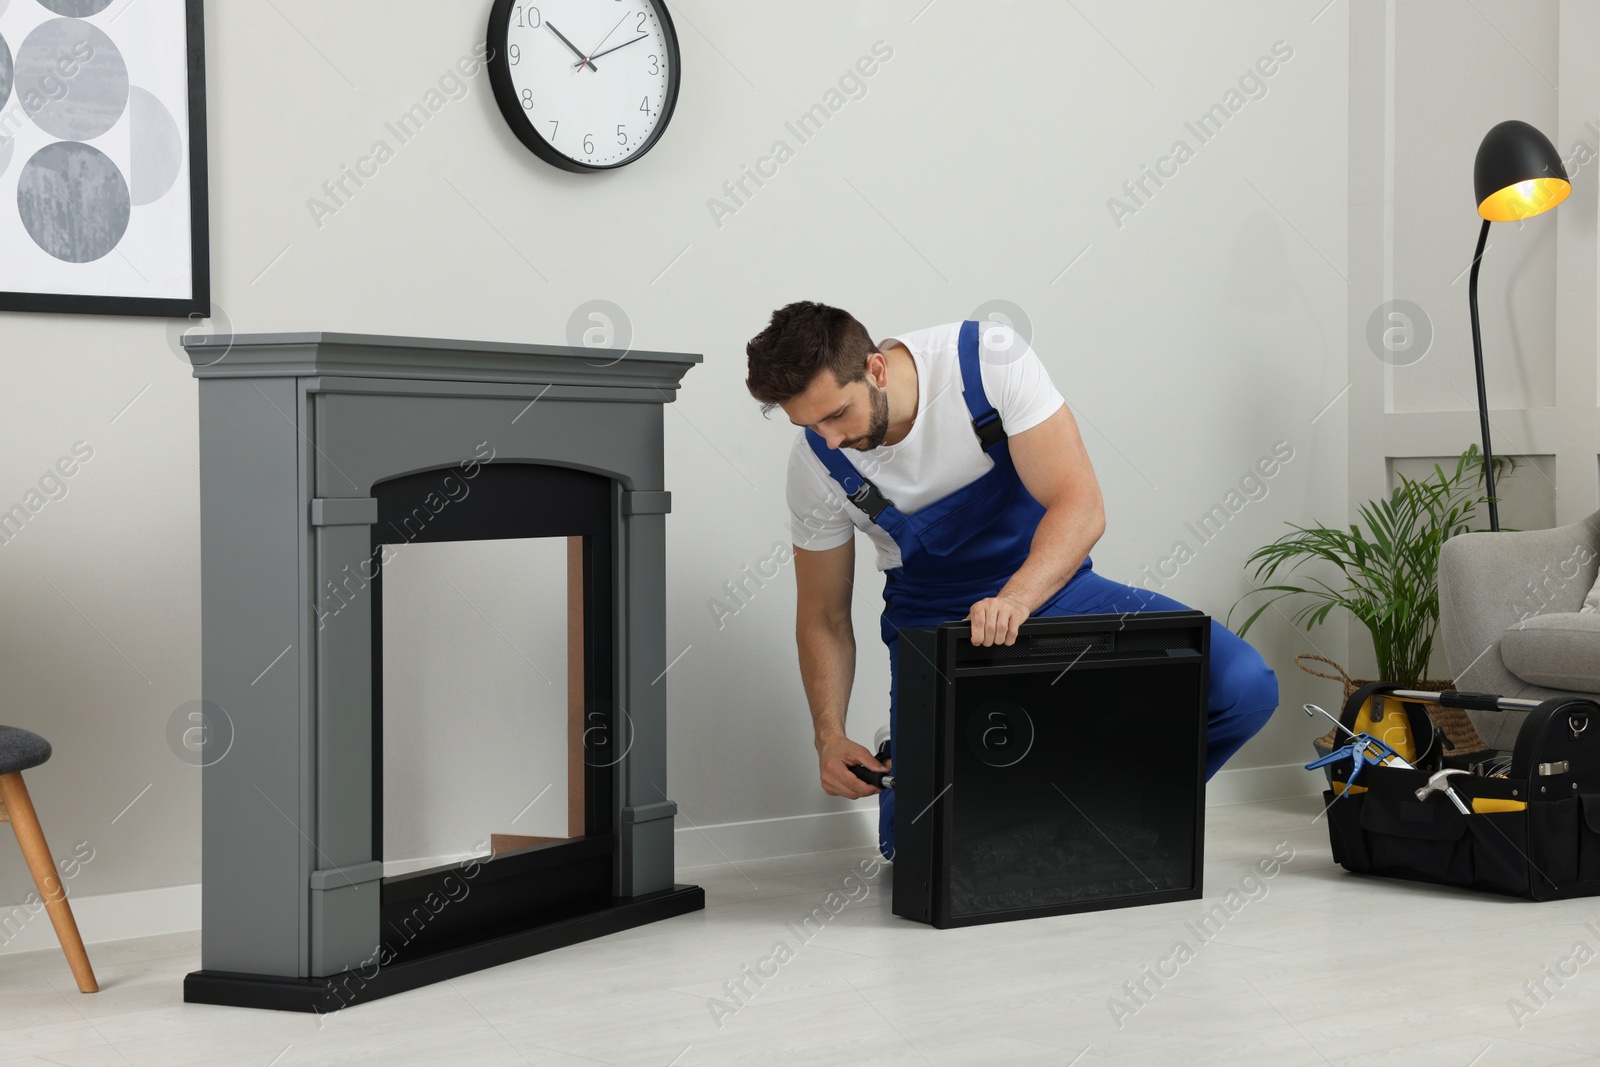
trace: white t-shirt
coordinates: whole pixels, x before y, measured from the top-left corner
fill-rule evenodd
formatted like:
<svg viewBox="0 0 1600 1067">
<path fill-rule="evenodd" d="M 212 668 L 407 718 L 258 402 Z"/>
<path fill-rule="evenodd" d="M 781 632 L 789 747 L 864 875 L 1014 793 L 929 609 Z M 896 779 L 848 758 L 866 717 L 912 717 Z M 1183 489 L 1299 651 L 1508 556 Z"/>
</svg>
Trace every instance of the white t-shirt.
<svg viewBox="0 0 1600 1067">
<path fill-rule="evenodd" d="M 910 351 L 918 371 L 918 412 L 906 437 L 898 443 L 864 451 L 846 448 L 839 451 L 903 513 L 912 513 L 978 479 L 994 466 L 973 429 L 963 394 L 958 348 L 960 321 L 881 340 L 880 349 L 897 340 Z M 848 500 L 809 445 L 803 428 L 795 439 L 787 470 L 787 496 L 793 541 L 798 548 L 820 551 L 844 545 L 858 527 L 875 543 L 879 571 L 901 566 L 900 550 L 891 537 Z M 1018 434 L 1044 421 L 1065 403 L 1038 357 L 1012 328 L 989 322 L 980 331 L 980 375 L 989 403 L 996 408 L 1008 436 Z"/>
</svg>

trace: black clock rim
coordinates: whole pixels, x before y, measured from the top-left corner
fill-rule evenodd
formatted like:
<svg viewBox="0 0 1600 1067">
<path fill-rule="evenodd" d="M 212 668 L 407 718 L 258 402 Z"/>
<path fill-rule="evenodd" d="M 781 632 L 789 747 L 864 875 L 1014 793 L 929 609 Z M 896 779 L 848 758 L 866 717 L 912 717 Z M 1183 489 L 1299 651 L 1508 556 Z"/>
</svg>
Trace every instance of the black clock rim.
<svg viewBox="0 0 1600 1067">
<path fill-rule="evenodd" d="M 503 118 L 521 143 L 543 161 L 569 172 L 590 173 L 619 169 L 642 159 L 658 142 L 672 119 L 678 95 L 681 69 L 679 43 L 674 24 L 662 0 L 647 0 L 655 10 L 664 33 L 669 64 L 669 75 L 659 123 L 638 150 L 626 159 L 616 163 L 593 165 L 572 159 L 551 145 L 528 119 L 517 98 L 505 45 L 513 5 L 527 0 L 496 0 L 490 13 L 486 39 L 489 53 L 486 61 L 492 90 Z"/>
</svg>

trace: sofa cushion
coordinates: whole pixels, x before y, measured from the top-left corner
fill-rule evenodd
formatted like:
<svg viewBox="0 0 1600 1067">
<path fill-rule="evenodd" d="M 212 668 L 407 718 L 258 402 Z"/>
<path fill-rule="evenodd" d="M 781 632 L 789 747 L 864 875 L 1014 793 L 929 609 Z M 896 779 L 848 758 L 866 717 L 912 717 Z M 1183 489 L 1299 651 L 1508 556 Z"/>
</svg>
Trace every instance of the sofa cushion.
<svg viewBox="0 0 1600 1067">
<path fill-rule="evenodd" d="M 1552 689 L 1591 693 L 1600 692 L 1600 613 L 1571 612 L 1531 616 L 1505 630 L 1501 643 L 1501 652 L 1506 668 L 1524 681 Z"/>
<path fill-rule="evenodd" d="M 1595 584 L 1586 597 L 1583 605 L 1580 609 L 1580 613 L 1591 613 L 1600 612 L 1600 576 L 1597 576 Z"/>
</svg>

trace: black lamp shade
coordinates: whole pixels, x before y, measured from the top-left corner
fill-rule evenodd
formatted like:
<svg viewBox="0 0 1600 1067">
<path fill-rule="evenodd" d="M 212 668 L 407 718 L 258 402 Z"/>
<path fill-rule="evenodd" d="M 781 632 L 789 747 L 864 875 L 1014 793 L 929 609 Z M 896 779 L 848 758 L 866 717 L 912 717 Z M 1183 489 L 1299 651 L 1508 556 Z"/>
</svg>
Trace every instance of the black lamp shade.
<svg viewBox="0 0 1600 1067">
<path fill-rule="evenodd" d="M 1558 205 L 1569 195 L 1571 188 L 1563 163 L 1551 141 L 1535 127 L 1519 120 L 1508 120 L 1495 125 L 1485 136 L 1476 155 L 1474 179 L 1479 215 L 1488 221 L 1514 221 L 1539 214 Z"/>
</svg>

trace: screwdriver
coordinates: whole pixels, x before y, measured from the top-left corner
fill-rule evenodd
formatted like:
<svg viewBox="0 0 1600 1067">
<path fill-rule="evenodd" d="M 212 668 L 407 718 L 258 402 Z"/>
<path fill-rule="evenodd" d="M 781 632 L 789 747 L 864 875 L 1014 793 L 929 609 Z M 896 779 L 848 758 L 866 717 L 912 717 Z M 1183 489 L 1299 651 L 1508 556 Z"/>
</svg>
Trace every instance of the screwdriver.
<svg viewBox="0 0 1600 1067">
<path fill-rule="evenodd" d="M 874 771 L 862 765 L 851 765 L 849 770 L 859 779 L 867 784 L 883 789 L 890 789 L 895 787 L 895 777 L 892 772 L 884 772 Z"/>
</svg>

